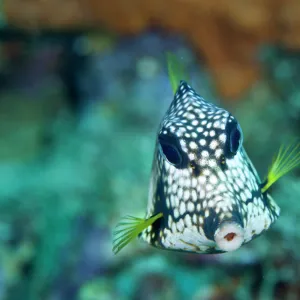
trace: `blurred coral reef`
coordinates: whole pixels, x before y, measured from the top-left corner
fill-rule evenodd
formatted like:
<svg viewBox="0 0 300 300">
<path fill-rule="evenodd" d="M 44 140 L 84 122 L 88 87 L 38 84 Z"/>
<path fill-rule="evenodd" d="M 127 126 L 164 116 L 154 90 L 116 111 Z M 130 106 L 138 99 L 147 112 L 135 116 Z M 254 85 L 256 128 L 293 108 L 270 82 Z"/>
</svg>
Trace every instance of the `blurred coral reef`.
<svg viewBox="0 0 300 300">
<path fill-rule="evenodd" d="M 163 1 L 153 0 L 135 0 L 125 1 L 121 0 L 101 1 L 88 0 L 64 1 L 42 1 L 4 0 L 4 7 L 7 17 L 7 22 L 12 25 L 33 30 L 38 30 L 46 28 L 58 29 L 65 28 L 93 28 L 101 26 L 122 34 L 136 34 L 150 28 L 161 28 L 182 34 L 186 36 L 200 56 L 204 58 L 214 76 L 217 88 L 224 97 L 237 98 L 258 79 L 261 74 L 260 66 L 255 55 L 259 47 L 264 43 L 274 43 L 283 45 L 290 49 L 300 49 L 300 2 L 296 0 L 265 0 L 229 1 L 181 0 L 167 0 Z"/>
<path fill-rule="evenodd" d="M 0 299 L 15 300 L 74 300 L 165 300 L 300 299 L 300 259 L 299 254 L 300 238 L 299 169 L 274 185 L 272 194 L 282 210 L 280 219 L 267 233 L 233 253 L 218 255 L 201 255 L 170 252 L 154 249 L 136 240 L 115 257 L 112 252 L 111 237 L 113 228 L 121 216 L 128 214 L 144 216 L 147 201 L 148 185 L 157 126 L 173 97 L 167 74 L 165 54 L 169 50 L 182 58 L 190 75 L 192 85 L 206 99 L 224 107 L 235 115 L 243 127 L 245 148 L 263 179 L 274 154 L 282 143 L 290 141 L 300 135 L 300 67 L 298 2 L 292 1 L 232 1 L 230 7 L 223 2 L 209 2 L 190 0 L 143 1 L 143 5 L 137 1 L 26 1 L 8 0 L 3 2 L 5 13 L 0 26 L 0 280 Z M 220 96 L 219 90 L 226 96 L 236 96 L 236 102 Z M 102 23 L 110 31 L 93 30 Z M 260 65 L 260 78 L 256 67 Z"/>
</svg>

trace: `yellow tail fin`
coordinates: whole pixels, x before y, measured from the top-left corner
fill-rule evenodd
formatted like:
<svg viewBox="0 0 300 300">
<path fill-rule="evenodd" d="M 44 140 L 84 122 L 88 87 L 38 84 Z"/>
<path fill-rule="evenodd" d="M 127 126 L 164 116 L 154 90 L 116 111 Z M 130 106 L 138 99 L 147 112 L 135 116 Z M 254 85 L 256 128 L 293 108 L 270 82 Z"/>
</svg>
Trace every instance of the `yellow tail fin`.
<svg viewBox="0 0 300 300">
<path fill-rule="evenodd" d="M 267 176 L 265 185 L 261 188 L 262 192 L 263 192 L 267 191 L 270 187 L 274 183 L 280 178 L 287 173 L 299 165 L 300 165 L 300 142 L 298 141 L 297 141 L 287 146 L 281 146 L 278 153 L 274 158 L 272 164 L 270 168 Z"/>
<path fill-rule="evenodd" d="M 123 218 L 122 219 L 117 225 L 113 233 L 113 250 L 114 254 L 116 254 L 129 243 L 135 238 L 144 230 L 158 219 L 162 217 L 163 215 L 164 214 L 160 213 L 147 219 L 136 218 L 136 217 L 131 216 L 127 216 Z"/>
<path fill-rule="evenodd" d="M 169 52 L 167 54 L 167 58 L 168 74 L 174 95 L 176 91 L 181 80 L 189 81 L 187 80 L 189 80 L 184 66 L 182 62 L 173 54 Z"/>
</svg>

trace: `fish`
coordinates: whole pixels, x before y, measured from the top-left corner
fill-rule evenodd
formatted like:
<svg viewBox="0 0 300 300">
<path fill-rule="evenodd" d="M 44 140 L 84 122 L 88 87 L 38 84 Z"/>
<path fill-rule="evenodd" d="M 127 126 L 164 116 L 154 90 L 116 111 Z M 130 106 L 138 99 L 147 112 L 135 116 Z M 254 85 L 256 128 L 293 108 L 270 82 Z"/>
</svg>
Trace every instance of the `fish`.
<svg viewBox="0 0 300 300">
<path fill-rule="evenodd" d="M 234 251 L 238 249 L 263 233 L 277 220 L 281 210 L 270 194 L 270 188 L 277 180 L 300 164 L 300 143 L 296 141 L 286 146 L 281 146 L 270 167 L 265 180 L 261 180 L 243 145 L 243 134 L 241 126 L 237 119 L 227 110 L 207 101 L 201 96 L 188 84 L 183 69 L 174 54 L 168 54 L 167 58 L 169 75 L 174 97 L 159 126 L 157 134 L 149 189 L 147 210 L 144 218 L 129 216 L 124 217 L 117 225 L 113 233 L 113 252 L 116 254 L 134 239 L 138 237 L 150 245 L 160 249 L 205 254 L 213 254 Z"/>
</svg>

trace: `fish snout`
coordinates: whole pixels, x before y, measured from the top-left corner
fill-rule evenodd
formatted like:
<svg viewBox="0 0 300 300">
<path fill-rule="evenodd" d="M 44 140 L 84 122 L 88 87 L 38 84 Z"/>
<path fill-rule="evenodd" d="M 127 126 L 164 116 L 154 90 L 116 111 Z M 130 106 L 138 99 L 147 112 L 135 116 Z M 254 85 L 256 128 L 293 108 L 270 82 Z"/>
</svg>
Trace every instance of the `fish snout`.
<svg viewBox="0 0 300 300">
<path fill-rule="evenodd" d="M 214 239 L 219 249 L 226 252 L 233 251 L 237 249 L 243 244 L 245 231 L 244 230 L 240 224 L 234 221 L 224 221 L 219 224 L 219 225 L 216 230 L 214 235 Z"/>
</svg>

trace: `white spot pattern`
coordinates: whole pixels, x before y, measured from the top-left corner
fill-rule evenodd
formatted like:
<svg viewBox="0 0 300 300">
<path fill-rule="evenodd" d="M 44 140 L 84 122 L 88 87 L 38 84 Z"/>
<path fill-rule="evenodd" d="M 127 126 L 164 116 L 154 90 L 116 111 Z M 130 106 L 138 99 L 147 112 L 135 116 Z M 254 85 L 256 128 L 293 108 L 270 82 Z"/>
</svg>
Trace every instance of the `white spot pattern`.
<svg viewBox="0 0 300 300">
<path fill-rule="evenodd" d="M 270 196 L 261 194 L 260 187 L 260 180 L 243 147 L 239 147 L 237 152 L 232 155 L 228 155 L 230 140 L 228 128 L 237 122 L 229 112 L 206 101 L 200 96 L 185 82 L 181 82 L 180 86 L 161 124 L 158 135 L 170 140 L 169 144 L 176 148 L 181 157 L 180 165 L 176 166 L 171 163 L 157 144 L 150 185 L 147 217 L 163 212 L 164 216 L 158 226 L 152 226 L 143 232 L 141 238 L 154 246 L 200 253 L 213 253 L 218 252 L 214 238 L 218 225 L 224 218 L 229 219 L 239 217 L 244 233 L 244 244 L 265 230 L 279 217 L 279 208 Z"/>
</svg>

